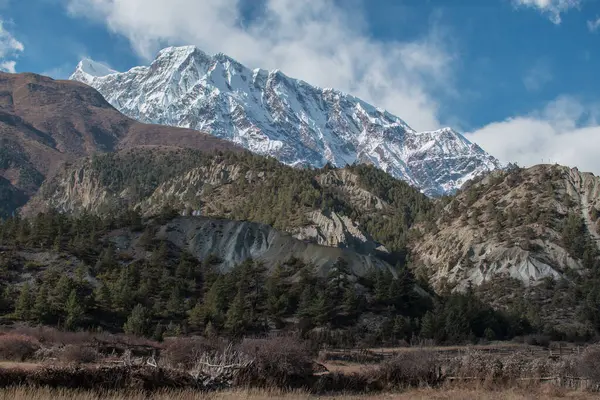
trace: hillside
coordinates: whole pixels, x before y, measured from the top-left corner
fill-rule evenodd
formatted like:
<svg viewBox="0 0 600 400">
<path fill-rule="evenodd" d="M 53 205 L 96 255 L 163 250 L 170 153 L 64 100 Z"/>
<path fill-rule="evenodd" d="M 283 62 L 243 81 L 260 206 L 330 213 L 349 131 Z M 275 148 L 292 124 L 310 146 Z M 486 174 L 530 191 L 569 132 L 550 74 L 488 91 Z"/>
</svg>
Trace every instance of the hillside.
<svg viewBox="0 0 600 400">
<path fill-rule="evenodd" d="M 82 159 L 63 169 L 43 185 L 39 192 L 24 209 L 25 214 L 49 208 L 71 213 L 92 212 L 106 215 L 122 209 L 135 208 L 145 215 L 155 215 L 165 207 L 171 207 L 181 213 L 259 222 L 290 233 L 299 239 L 334 247 L 348 247 L 365 254 L 378 253 L 400 262 L 408 239 L 407 232 L 419 215 L 424 216 L 430 208 L 430 201 L 417 190 L 373 167 L 363 165 L 351 166 L 345 168 L 299 169 L 286 166 L 274 160 L 246 153 L 231 153 L 205 154 L 194 150 L 176 149 L 145 149 L 139 148 Z"/>
<path fill-rule="evenodd" d="M 70 78 L 93 86 L 115 107 L 130 117 L 143 122 L 196 129 L 236 143 L 257 154 L 273 157 L 288 165 L 322 167 L 327 163 L 339 167 L 356 163 L 371 164 L 433 196 L 452 193 L 473 177 L 500 167 L 500 162 L 450 127 L 428 132 L 416 132 L 400 118 L 348 94 L 330 88 L 320 88 L 287 76 L 280 71 L 252 70 L 223 54 L 209 55 L 194 46 L 168 47 L 159 52 L 150 66 L 140 66 L 123 73 L 116 72 L 90 60 L 81 61 Z"/>
<path fill-rule="evenodd" d="M 47 77 L 33 74 L 10 74 L 0 72 L 0 200 L 0 217 L 9 215 L 35 193 L 46 176 L 50 176 L 62 163 L 98 152 L 106 152 L 143 145 L 183 146 L 211 151 L 218 149 L 238 149 L 234 145 L 197 131 L 142 124 L 124 116 L 114 108 L 92 87 L 73 81 L 57 81 Z"/>
<path fill-rule="evenodd" d="M 515 168 L 506 172 L 496 172 L 472 183 L 453 198 L 448 198 L 438 203 L 439 212 L 433 220 L 418 227 L 419 233 L 410 248 L 415 273 L 428 281 L 440 292 L 464 290 L 471 284 L 490 302 L 501 308 L 515 307 L 546 323 L 550 321 L 572 324 L 582 320 L 597 325 L 597 316 L 589 316 L 589 310 L 596 307 L 597 297 L 595 285 L 597 281 L 600 219 L 600 179 L 592 174 L 556 165 L 538 165 L 527 169 Z"/>
</svg>

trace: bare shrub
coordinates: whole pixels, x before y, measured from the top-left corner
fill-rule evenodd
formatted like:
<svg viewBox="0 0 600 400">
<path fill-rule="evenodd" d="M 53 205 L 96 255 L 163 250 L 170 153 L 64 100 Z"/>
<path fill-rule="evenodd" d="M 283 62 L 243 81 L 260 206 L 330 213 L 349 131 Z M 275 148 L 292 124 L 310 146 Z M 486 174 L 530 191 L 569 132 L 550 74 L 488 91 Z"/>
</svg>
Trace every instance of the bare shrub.
<svg viewBox="0 0 600 400">
<path fill-rule="evenodd" d="M 582 376 L 590 380 L 595 384 L 600 384 L 600 346 L 596 345 L 595 346 L 591 346 L 585 349 L 577 364 L 577 372 Z"/>
<path fill-rule="evenodd" d="M 6 332 L 25 335 L 36 339 L 39 343 L 47 345 L 54 344 L 82 344 L 91 341 L 92 334 L 88 332 L 74 332 L 62 331 L 53 327 L 45 326 L 38 326 L 34 327 L 25 325 L 18 325 Z"/>
<path fill-rule="evenodd" d="M 370 350 L 342 351 L 333 351 L 321 350 L 318 355 L 318 359 L 321 361 L 342 361 L 358 363 L 364 364 L 369 363 L 378 363 L 382 361 L 384 357 L 380 354 L 374 352 Z"/>
<path fill-rule="evenodd" d="M 525 343 L 530 345 L 543 347 L 547 348 L 550 344 L 550 337 L 545 335 L 529 335 L 524 338 Z"/>
<path fill-rule="evenodd" d="M 239 351 L 251 357 L 254 361 L 250 367 L 240 370 L 236 377 L 236 383 L 245 386 L 274 387 L 282 388 L 295 387 L 306 385 L 313 372 L 313 363 L 310 353 L 305 345 L 292 337 L 279 337 L 268 339 L 246 339 L 239 345 Z"/>
<path fill-rule="evenodd" d="M 170 340 L 165 343 L 165 347 L 161 354 L 161 362 L 166 365 L 177 368 L 189 369 L 195 366 L 196 362 L 205 354 L 212 354 L 224 348 L 223 344 L 217 341 L 199 337 L 197 338 L 178 338 Z"/>
<path fill-rule="evenodd" d="M 35 338 L 41 343 L 46 345 L 55 344 L 88 344 L 102 342 L 100 343 L 128 346 L 141 346 L 160 348 L 161 344 L 155 341 L 146 338 L 123 334 L 113 334 L 106 332 L 78 331 L 79 332 L 64 331 L 48 326 L 34 326 L 36 327 L 20 324 L 2 331 L 6 333 L 16 333 L 21 334 Z"/>
<path fill-rule="evenodd" d="M 427 385 L 431 385 L 439 383 L 441 379 L 442 366 L 442 362 L 439 357 L 435 352 L 423 350 L 413 351 L 401 352 L 391 359 L 382 363 L 380 367 L 372 372 L 374 378 L 383 384 L 391 388 Z"/>
<path fill-rule="evenodd" d="M 230 342 L 222 351 L 214 352 L 205 352 L 198 358 L 193 368 L 190 372 L 191 375 L 196 377 L 203 376 L 208 376 L 214 379 L 225 381 L 232 382 L 235 374 L 246 369 L 251 367 L 254 363 L 253 358 L 237 349 Z"/>
<path fill-rule="evenodd" d="M 490 354 L 477 351 L 468 351 L 465 355 L 454 358 L 448 362 L 448 367 L 445 371 L 447 375 L 466 380 L 508 385 L 514 384 L 518 381 L 539 382 L 543 378 L 563 376 L 570 376 L 574 374 L 574 360 L 570 358 L 555 360 L 547 358 L 532 357 L 526 352 L 517 352 L 507 355 Z"/>
<path fill-rule="evenodd" d="M 59 354 L 59 359 L 64 362 L 78 364 L 86 364 L 93 363 L 97 361 L 99 357 L 98 353 L 95 349 L 88 346 L 78 345 L 68 345 L 63 348 Z"/>
<path fill-rule="evenodd" d="M 33 357 L 36 352 L 40 347 L 39 343 L 36 339 L 29 336 L 18 334 L 9 333 L 0 336 L 0 359 L 12 361 L 24 361 Z"/>
</svg>

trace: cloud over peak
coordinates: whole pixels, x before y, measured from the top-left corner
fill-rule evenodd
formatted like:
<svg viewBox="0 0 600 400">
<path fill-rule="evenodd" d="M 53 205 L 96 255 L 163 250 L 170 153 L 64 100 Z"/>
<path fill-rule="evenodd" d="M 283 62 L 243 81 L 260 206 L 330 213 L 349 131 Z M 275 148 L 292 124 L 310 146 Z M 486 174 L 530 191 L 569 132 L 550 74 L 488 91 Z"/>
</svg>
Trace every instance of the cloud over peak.
<svg viewBox="0 0 600 400">
<path fill-rule="evenodd" d="M 501 122 L 495 122 L 466 135 L 469 139 L 474 141 L 499 159 L 504 162 L 515 162 L 523 166 L 529 166 L 541 163 L 557 163 L 570 166 L 577 166 L 579 169 L 596 173 L 600 172 L 600 160 L 597 155 L 597 150 L 600 146 L 600 104 L 587 104 L 579 99 L 569 96 L 560 96 L 541 109 L 525 115 L 509 118 Z"/>
<path fill-rule="evenodd" d="M 288 75 L 322 87 L 333 87 L 360 97 L 403 118 L 416 129 L 422 130 L 439 128 L 438 101 L 431 93 L 451 90 L 453 58 L 450 44 L 434 25 L 427 35 L 410 42 L 376 40 L 368 32 L 368 25 L 361 14 L 359 1 L 351 2 L 353 7 L 343 6 L 333 0 L 265 0 L 253 19 L 245 19 L 240 0 L 170 0 L 68 0 L 68 10 L 73 15 L 98 20 L 106 25 L 110 31 L 125 36 L 139 55 L 149 61 L 161 47 L 168 45 L 182 45 L 193 44 L 210 53 L 224 52 L 248 66 L 282 70 Z"/>
</svg>

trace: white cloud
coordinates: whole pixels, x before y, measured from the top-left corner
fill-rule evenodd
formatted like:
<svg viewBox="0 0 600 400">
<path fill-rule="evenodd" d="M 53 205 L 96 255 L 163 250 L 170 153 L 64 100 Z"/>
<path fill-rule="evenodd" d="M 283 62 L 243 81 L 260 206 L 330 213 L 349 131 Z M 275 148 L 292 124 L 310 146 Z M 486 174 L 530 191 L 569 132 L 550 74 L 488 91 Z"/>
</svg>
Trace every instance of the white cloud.
<svg viewBox="0 0 600 400">
<path fill-rule="evenodd" d="M 101 21 L 113 32 L 126 36 L 138 54 L 148 60 L 164 45 L 195 44 L 209 53 L 224 52 L 250 67 L 277 68 L 289 75 L 320 86 L 336 88 L 354 94 L 403 118 L 417 130 L 439 128 L 438 103 L 432 93 L 452 89 L 452 69 L 454 57 L 448 49 L 451 45 L 434 24 L 429 33 L 414 42 L 381 42 L 371 37 L 357 7 L 341 8 L 335 0 L 265 0 L 260 17 L 251 21 L 243 21 L 239 0 L 65 0 L 70 14 Z"/>
<path fill-rule="evenodd" d="M 22 43 L 16 40 L 4 27 L 3 21 L 0 18 L 0 70 L 3 71 L 14 73 L 16 64 L 15 58 L 19 55 L 17 54 L 24 51 L 24 47 Z"/>
<path fill-rule="evenodd" d="M 561 15 L 572 8 L 578 8 L 581 4 L 581 0 L 513 0 L 513 4 L 516 6 L 520 6 L 534 8 L 549 16 L 550 20 L 555 24 L 561 24 Z"/>
<path fill-rule="evenodd" d="M 563 96 L 550 103 L 543 109 L 524 116 L 510 118 L 502 122 L 493 123 L 466 135 L 503 162 L 516 162 L 523 167 L 541 163 L 557 163 L 570 166 L 575 166 L 582 170 L 600 174 L 600 158 L 597 153 L 600 146 L 600 126 L 598 122 L 600 115 L 600 106 L 596 104 L 587 105 L 572 97 Z"/>
<path fill-rule="evenodd" d="M 11 73 L 15 73 L 16 61 L 12 60 L 14 61 L 0 61 L 0 71 L 8 72 Z"/>
<path fill-rule="evenodd" d="M 596 32 L 600 26 L 600 17 L 598 17 L 594 20 L 589 20 L 587 23 L 588 27 L 591 32 Z"/>
<path fill-rule="evenodd" d="M 531 92 L 537 91 L 543 88 L 545 85 L 553 80 L 553 75 L 550 67 L 547 63 L 542 61 L 538 61 L 528 70 L 523 79 L 523 83 L 526 89 Z"/>
</svg>

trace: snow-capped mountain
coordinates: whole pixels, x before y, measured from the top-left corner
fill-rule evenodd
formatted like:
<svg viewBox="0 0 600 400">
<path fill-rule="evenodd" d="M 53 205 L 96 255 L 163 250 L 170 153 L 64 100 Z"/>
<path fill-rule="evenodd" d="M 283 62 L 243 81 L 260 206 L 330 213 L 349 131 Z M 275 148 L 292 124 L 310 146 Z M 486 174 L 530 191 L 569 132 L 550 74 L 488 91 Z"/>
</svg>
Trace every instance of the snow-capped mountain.
<svg viewBox="0 0 600 400">
<path fill-rule="evenodd" d="M 303 81 L 290 78 L 279 71 L 252 70 L 223 54 L 210 56 L 193 46 L 171 47 L 161 50 L 150 66 L 142 66 L 120 73 L 88 59 L 81 61 L 71 78 L 88 84 L 96 89 L 116 108 L 126 115 L 143 122 L 192 128 L 238 143 L 256 153 L 274 157 L 289 165 L 308 165 L 320 167 L 329 162 L 337 167 L 358 162 L 371 163 L 391 174 L 421 188 L 427 195 L 439 195 L 452 192 L 474 176 L 501 167 L 497 160 L 450 128 L 429 132 L 416 132 L 401 119 L 352 96 L 333 89 L 315 87 Z"/>
</svg>

